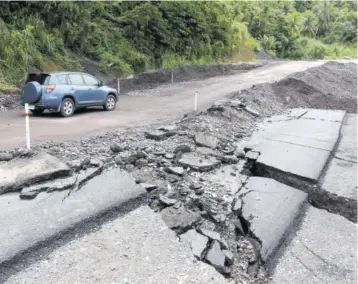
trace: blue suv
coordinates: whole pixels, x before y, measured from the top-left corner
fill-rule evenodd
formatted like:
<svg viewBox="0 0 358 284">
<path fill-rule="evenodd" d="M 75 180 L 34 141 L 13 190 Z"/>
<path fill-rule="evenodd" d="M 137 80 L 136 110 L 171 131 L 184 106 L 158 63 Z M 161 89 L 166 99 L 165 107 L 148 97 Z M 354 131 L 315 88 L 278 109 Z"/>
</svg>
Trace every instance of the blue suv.
<svg viewBox="0 0 358 284">
<path fill-rule="evenodd" d="M 20 99 L 21 105 L 29 104 L 29 108 L 33 115 L 41 115 L 45 109 L 58 112 L 64 117 L 68 117 L 73 115 L 76 109 L 94 106 L 103 106 L 104 110 L 111 111 L 115 109 L 118 97 L 115 89 L 103 85 L 103 82 L 89 74 L 78 72 L 43 72 L 39 73 L 29 73 Z"/>
</svg>

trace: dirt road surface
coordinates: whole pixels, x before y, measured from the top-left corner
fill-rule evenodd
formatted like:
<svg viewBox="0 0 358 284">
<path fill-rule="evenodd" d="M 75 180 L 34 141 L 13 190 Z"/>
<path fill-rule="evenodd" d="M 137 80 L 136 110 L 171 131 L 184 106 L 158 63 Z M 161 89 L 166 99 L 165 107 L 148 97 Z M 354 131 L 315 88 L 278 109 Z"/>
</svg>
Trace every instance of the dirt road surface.
<svg viewBox="0 0 358 284">
<path fill-rule="evenodd" d="M 154 89 L 137 92 L 135 96 L 131 94 L 120 96 L 116 111 L 110 112 L 105 112 L 99 109 L 94 109 L 82 111 L 71 118 L 61 118 L 54 114 L 46 114 L 40 117 L 30 117 L 30 123 L 32 143 L 53 140 L 63 140 L 101 133 L 122 127 L 133 127 L 164 120 L 182 115 L 194 109 L 194 93 L 198 91 L 198 110 L 203 109 L 215 101 L 240 90 L 250 87 L 255 84 L 276 81 L 292 73 L 303 71 L 309 68 L 319 66 L 327 61 L 292 61 L 290 62 L 276 62 L 254 70 L 236 75 L 216 77 L 198 81 L 193 81 L 169 85 L 164 85 Z M 18 110 L 0 113 L 0 150 L 25 145 L 25 123 L 23 110 Z"/>
</svg>

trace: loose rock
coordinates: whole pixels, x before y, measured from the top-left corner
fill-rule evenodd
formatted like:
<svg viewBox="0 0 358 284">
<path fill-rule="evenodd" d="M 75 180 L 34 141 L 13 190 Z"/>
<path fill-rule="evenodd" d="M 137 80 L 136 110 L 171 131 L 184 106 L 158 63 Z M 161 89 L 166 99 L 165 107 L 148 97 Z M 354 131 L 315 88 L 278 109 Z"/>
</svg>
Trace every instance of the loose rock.
<svg viewBox="0 0 358 284">
<path fill-rule="evenodd" d="M 223 250 L 223 252 L 225 256 L 225 263 L 229 266 L 233 264 L 234 262 L 234 258 L 235 260 L 233 253 L 231 251 L 227 250 Z"/>
<path fill-rule="evenodd" d="M 186 168 L 190 168 L 193 170 L 201 172 L 209 171 L 213 169 L 219 165 L 221 163 L 214 157 L 203 157 L 195 153 L 184 153 L 182 157 L 178 162 L 180 165 Z"/>
<path fill-rule="evenodd" d="M 191 211 L 182 207 L 181 206 L 178 210 L 172 207 L 168 207 L 164 209 L 161 212 L 162 217 L 168 227 L 178 232 L 178 233 L 182 233 L 193 227 L 196 224 L 200 222 L 201 218 L 200 214 L 196 212 Z"/>
<path fill-rule="evenodd" d="M 145 183 L 141 183 L 141 187 L 142 185 L 146 190 L 150 192 L 151 191 L 157 188 L 158 188 L 158 186 L 154 184 Z"/>
<path fill-rule="evenodd" d="M 195 134 L 195 143 L 199 146 L 207 147 L 212 149 L 216 149 L 217 148 L 218 140 L 217 138 L 211 135 L 207 134 L 203 132 L 199 132 Z"/>
<path fill-rule="evenodd" d="M 183 144 L 182 145 L 178 145 L 174 150 L 173 152 L 176 153 L 180 152 L 185 153 L 191 152 L 191 147 L 189 145 Z"/>
<path fill-rule="evenodd" d="M 124 150 L 123 149 L 119 144 L 116 143 L 113 143 L 110 147 L 111 151 L 115 153 L 118 153 Z"/>
<path fill-rule="evenodd" d="M 175 135 L 175 133 L 173 132 L 167 132 L 159 130 L 155 130 L 150 132 L 145 132 L 145 137 L 148 139 L 150 139 L 158 141 L 163 140 L 171 136 Z"/>
<path fill-rule="evenodd" d="M 258 117 L 260 116 L 259 112 L 252 108 L 248 106 L 247 105 L 244 109 L 248 112 L 254 116 Z"/>
<path fill-rule="evenodd" d="M 161 202 L 166 205 L 169 206 L 175 205 L 174 204 L 178 201 L 175 199 L 169 198 L 161 194 L 159 196 L 160 203 Z"/>
<path fill-rule="evenodd" d="M 13 155 L 9 153 L 1 152 L 0 153 L 0 162 L 3 161 L 9 161 L 13 159 Z"/>
<path fill-rule="evenodd" d="M 185 172 L 183 168 L 181 167 L 168 167 L 164 169 L 166 170 L 165 171 L 169 173 L 174 174 L 178 176 L 182 176 L 184 173 Z"/>
</svg>

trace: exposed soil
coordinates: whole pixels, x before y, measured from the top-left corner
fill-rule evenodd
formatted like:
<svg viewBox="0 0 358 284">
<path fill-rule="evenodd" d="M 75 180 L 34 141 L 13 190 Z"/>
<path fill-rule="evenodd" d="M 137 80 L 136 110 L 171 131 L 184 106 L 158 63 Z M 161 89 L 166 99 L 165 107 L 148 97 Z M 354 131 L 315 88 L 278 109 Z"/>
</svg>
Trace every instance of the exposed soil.
<svg viewBox="0 0 358 284">
<path fill-rule="evenodd" d="M 351 63 L 327 62 L 321 66 L 308 69 L 307 71 L 295 73 L 275 83 L 271 83 L 261 84 L 247 90 L 243 91 L 234 97 L 250 102 L 254 107 L 258 109 L 265 115 L 270 115 L 279 112 L 283 109 L 297 107 L 305 107 L 325 109 L 342 109 L 352 113 L 357 112 L 357 64 Z"/>
</svg>

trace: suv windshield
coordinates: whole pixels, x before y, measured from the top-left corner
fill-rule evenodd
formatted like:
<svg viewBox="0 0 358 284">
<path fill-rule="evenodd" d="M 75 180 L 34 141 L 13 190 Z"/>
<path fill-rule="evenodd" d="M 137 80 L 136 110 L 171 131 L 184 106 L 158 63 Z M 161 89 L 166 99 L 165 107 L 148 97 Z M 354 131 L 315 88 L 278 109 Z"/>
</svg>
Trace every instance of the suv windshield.
<svg viewBox="0 0 358 284">
<path fill-rule="evenodd" d="M 43 85 L 49 81 L 45 79 L 48 79 L 50 75 L 49 74 L 39 73 L 29 73 L 27 79 L 25 83 L 31 82 L 34 81 L 38 82 L 39 84 Z"/>
</svg>

